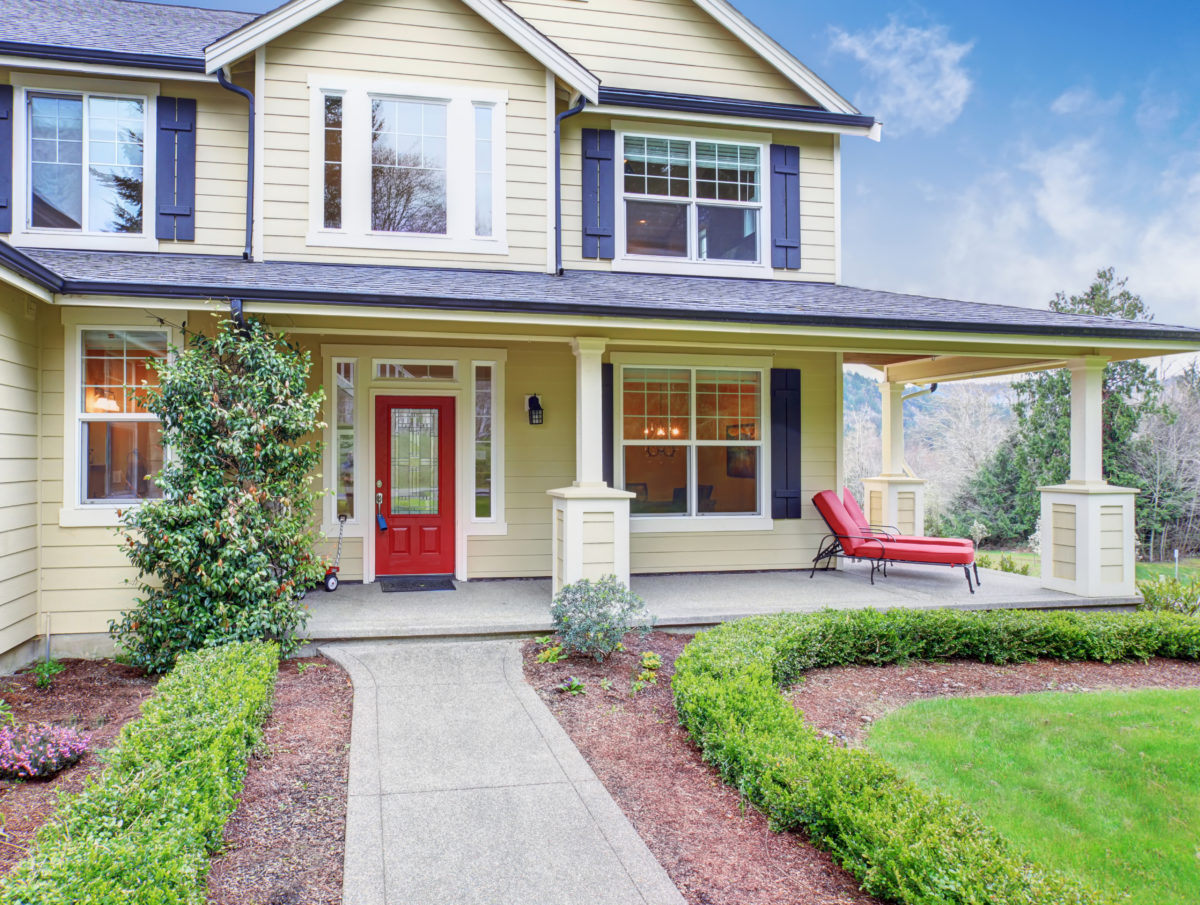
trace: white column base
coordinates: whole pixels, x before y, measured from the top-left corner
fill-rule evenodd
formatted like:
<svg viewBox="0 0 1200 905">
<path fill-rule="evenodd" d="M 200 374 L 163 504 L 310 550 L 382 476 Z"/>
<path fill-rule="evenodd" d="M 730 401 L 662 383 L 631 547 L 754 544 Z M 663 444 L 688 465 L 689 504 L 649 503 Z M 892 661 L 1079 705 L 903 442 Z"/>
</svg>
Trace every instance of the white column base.
<svg viewBox="0 0 1200 905">
<path fill-rule="evenodd" d="M 557 594 L 563 586 L 583 579 L 596 580 L 611 574 L 628 587 L 629 581 L 630 559 L 629 502 L 634 493 L 614 489 L 601 482 L 548 490 L 552 499 L 552 565 L 553 593 Z"/>
<path fill-rule="evenodd" d="M 1085 597 L 1132 596 L 1136 595 L 1135 572 L 1135 529 L 1134 498 L 1138 491 L 1101 483 L 1070 482 L 1060 485 L 1041 487 L 1041 555 L 1043 587 Z"/>
<path fill-rule="evenodd" d="M 901 535 L 924 536 L 925 510 L 925 480 L 904 475 L 882 475 L 864 479 L 865 499 L 859 501 L 870 524 L 895 527 Z"/>
</svg>

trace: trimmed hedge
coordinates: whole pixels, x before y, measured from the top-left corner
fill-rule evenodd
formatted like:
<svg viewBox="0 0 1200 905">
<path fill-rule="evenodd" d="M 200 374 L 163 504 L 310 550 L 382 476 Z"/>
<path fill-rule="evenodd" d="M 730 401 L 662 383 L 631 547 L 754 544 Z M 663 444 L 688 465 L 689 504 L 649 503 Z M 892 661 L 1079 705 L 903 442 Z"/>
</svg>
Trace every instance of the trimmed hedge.
<svg viewBox="0 0 1200 905">
<path fill-rule="evenodd" d="M 956 799 L 916 787 L 881 758 L 866 750 L 841 748 L 819 734 L 778 690 L 797 681 L 805 670 L 836 665 L 881 665 L 914 660 L 972 659 L 991 663 L 1026 662 L 1040 657 L 1095 661 L 1142 660 L 1155 656 L 1193 660 L 1200 658 L 1200 620 L 1169 613 L 1083 614 L 1073 612 L 860 610 L 757 617 L 723 625 L 697 636 L 678 657 L 672 685 L 680 720 L 710 762 L 781 830 L 803 830 L 816 843 L 831 851 L 870 894 L 912 905 L 1094 905 L 1112 900 L 1074 879 L 1036 866 L 1025 858 Z"/>
<path fill-rule="evenodd" d="M 160 683 L 139 718 L 124 727 L 106 758 L 109 765 L 98 780 L 90 780 L 81 792 L 62 797 L 54 820 L 39 832 L 33 854 L 13 870 L 0 897 L 2 905 L 194 905 L 204 903 L 210 854 L 220 846 L 225 822 L 236 807 L 250 752 L 259 740 L 261 726 L 271 708 L 280 651 L 276 643 L 244 642 L 187 653 Z"/>
</svg>

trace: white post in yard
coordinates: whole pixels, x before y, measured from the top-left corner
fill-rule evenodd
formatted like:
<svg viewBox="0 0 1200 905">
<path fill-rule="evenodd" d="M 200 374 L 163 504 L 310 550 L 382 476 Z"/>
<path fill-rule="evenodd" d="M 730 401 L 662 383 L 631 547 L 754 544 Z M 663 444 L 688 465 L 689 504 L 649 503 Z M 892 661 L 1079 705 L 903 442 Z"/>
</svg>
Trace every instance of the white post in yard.
<svg viewBox="0 0 1200 905">
<path fill-rule="evenodd" d="M 635 494 L 609 487 L 604 478 L 603 372 L 602 359 L 608 340 L 594 337 L 578 337 L 571 343 L 576 359 L 576 476 L 572 486 L 547 491 L 552 498 L 552 573 L 554 594 L 565 585 L 584 579 L 596 579 L 612 574 L 625 584 L 629 584 L 629 501 Z"/>
<path fill-rule="evenodd" d="M 901 534 L 919 536 L 924 535 L 924 497 L 925 481 L 910 474 L 905 466 L 903 408 L 905 383 L 886 381 L 880 384 L 882 423 L 882 470 L 879 476 L 864 479 L 865 498 L 860 502 L 871 524 L 896 528 Z"/>
<path fill-rule="evenodd" d="M 1135 598 L 1136 594 L 1135 577 L 1135 531 L 1134 500 L 1137 490 L 1109 485 L 1103 475 L 1103 378 L 1107 361 L 1099 356 L 1069 361 L 1071 385 L 1070 479 L 1064 484 L 1038 488 L 1041 492 L 1042 584 L 1048 588 L 1087 597 Z"/>
</svg>

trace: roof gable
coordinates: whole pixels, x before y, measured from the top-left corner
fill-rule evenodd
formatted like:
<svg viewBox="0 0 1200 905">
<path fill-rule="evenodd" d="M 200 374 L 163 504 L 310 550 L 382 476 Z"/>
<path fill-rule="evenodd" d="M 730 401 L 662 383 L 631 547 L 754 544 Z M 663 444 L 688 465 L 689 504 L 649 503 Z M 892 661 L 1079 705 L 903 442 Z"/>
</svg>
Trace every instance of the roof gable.
<svg viewBox="0 0 1200 905">
<path fill-rule="evenodd" d="M 724 0 L 520 0 L 506 0 L 517 12 L 569 51 L 600 78 L 606 88 L 656 91 L 818 107 L 834 113 L 857 114 L 856 108 Z"/>
<path fill-rule="evenodd" d="M 561 79 L 589 100 L 595 102 L 598 96 L 599 80 L 586 67 L 499 0 L 460 0 L 467 6 Z M 342 0 L 292 0 L 211 44 L 206 51 L 206 68 L 211 72 L 233 62 L 339 4 Z"/>
</svg>

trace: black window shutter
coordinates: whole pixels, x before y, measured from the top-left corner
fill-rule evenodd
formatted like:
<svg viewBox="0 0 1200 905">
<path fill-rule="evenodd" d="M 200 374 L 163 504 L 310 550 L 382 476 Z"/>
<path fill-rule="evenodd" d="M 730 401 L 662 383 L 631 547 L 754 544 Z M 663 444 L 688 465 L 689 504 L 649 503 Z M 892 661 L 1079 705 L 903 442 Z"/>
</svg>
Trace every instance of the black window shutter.
<svg viewBox="0 0 1200 905">
<path fill-rule="evenodd" d="M 774 145 L 770 146 L 771 172 L 771 201 L 772 267 L 779 269 L 801 269 L 799 164 L 800 152 L 798 146 Z"/>
<path fill-rule="evenodd" d="M 602 472 L 603 480 L 609 487 L 613 487 L 614 475 L 613 448 L 614 444 L 614 368 L 612 363 L 602 363 L 601 367 L 602 389 L 602 416 L 603 420 L 602 431 Z"/>
<path fill-rule="evenodd" d="M 613 259 L 615 252 L 615 231 L 614 227 L 615 209 L 614 183 L 615 177 L 615 132 L 611 130 L 582 129 L 582 191 L 582 254 L 584 258 L 595 258 Z"/>
<path fill-rule="evenodd" d="M 801 371 L 796 369 L 771 369 L 771 478 L 772 496 L 771 515 L 773 519 L 801 519 L 803 504 L 801 440 Z"/>
<path fill-rule="evenodd" d="M 13 119 L 14 115 L 13 104 L 14 93 L 12 85 L 0 85 L 0 233 L 10 233 L 12 229 L 13 155 Z"/>
<path fill-rule="evenodd" d="M 195 237 L 196 108 L 196 99 L 159 97 L 157 103 L 156 187 L 157 203 L 155 235 L 160 240 L 192 241 Z"/>
</svg>

